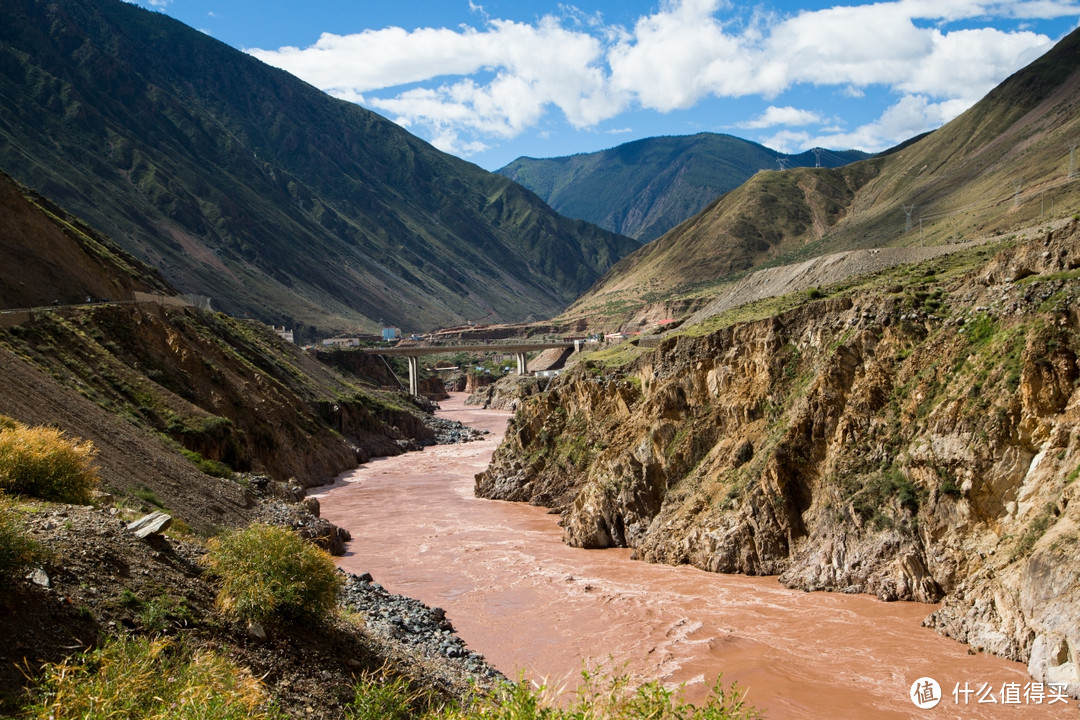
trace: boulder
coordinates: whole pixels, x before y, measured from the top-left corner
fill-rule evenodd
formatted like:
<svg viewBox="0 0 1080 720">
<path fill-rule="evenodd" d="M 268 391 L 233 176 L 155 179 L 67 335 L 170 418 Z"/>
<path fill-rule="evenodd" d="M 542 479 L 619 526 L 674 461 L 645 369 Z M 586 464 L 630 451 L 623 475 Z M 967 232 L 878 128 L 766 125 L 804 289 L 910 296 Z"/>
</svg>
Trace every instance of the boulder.
<svg viewBox="0 0 1080 720">
<path fill-rule="evenodd" d="M 127 529 L 135 533 L 138 538 L 145 539 L 154 535 L 162 534 L 171 524 L 173 518 L 169 515 L 160 511 L 155 511 L 127 525 Z"/>
</svg>

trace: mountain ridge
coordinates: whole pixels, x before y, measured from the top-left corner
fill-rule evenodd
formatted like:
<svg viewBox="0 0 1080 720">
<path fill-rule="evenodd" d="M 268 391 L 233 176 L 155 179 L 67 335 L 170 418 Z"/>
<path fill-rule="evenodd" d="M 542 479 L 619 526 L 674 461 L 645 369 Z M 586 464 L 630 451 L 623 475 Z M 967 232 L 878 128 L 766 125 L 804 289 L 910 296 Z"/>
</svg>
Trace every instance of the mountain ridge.
<svg viewBox="0 0 1080 720">
<path fill-rule="evenodd" d="M 220 308 L 275 323 L 304 323 L 332 329 L 375 326 L 381 320 L 415 330 L 486 316 L 512 321 L 557 312 L 590 285 L 613 261 L 637 245 L 633 241 L 557 215 L 535 195 L 498 176 L 439 151 L 374 113 L 329 96 L 301 81 L 160 14 L 114 0 L 104 2 L 13 0 L 0 36 L 0 104 L 6 111 L 0 130 L 0 165 L 20 181 L 94 224 L 185 291 L 214 296 Z"/>
<path fill-rule="evenodd" d="M 744 184 L 717 199 L 701 213 L 616 264 L 602 279 L 563 314 L 564 318 L 589 317 L 609 325 L 626 318 L 625 308 L 637 308 L 660 299 L 715 297 L 748 272 L 843 251 L 873 248 L 952 244 L 981 237 L 993 237 L 1066 215 L 1080 200 L 1080 185 L 1068 173 L 1070 142 L 1080 130 L 1080 31 L 1074 31 L 1040 59 L 1010 77 L 973 107 L 939 129 L 882 155 L 834 169 L 801 168 L 757 173 Z"/>
<path fill-rule="evenodd" d="M 607 229 L 647 242 L 655 239 L 679 223 L 695 215 L 723 193 L 736 187 L 758 171 L 776 167 L 778 163 L 796 167 L 811 166 L 835 167 L 870 156 L 860 151 L 808 151 L 795 155 L 779 153 L 755 142 L 725 134 L 703 132 L 685 136 L 660 136 L 633 141 L 605 150 L 544 159 L 521 157 L 497 171 L 529 188 L 563 214 L 592 222 Z"/>
</svg>

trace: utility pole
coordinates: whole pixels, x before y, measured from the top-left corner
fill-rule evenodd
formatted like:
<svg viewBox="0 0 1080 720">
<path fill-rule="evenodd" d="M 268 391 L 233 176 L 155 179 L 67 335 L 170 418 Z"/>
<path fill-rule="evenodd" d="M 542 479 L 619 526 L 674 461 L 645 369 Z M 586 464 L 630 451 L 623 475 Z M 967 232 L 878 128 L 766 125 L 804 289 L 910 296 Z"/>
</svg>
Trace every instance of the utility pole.
<svg viewBox="0 0 1080 720">
<path fill-rule="evenodd" d="M 907 234 L 911 232 L 912 228 L 912 220 L 911 218 L 915 205 L 911 205 L 909 206 L 906 205 L 902 206 L 906 216 L 905 228 L 904 233 Z"/>
</svg>

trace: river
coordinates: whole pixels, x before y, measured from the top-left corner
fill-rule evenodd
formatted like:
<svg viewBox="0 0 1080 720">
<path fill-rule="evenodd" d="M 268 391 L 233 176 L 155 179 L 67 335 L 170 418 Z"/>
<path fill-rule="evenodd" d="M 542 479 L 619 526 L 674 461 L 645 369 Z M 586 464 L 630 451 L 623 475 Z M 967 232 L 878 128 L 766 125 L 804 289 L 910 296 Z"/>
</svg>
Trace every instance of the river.
<svg viewBox="0 0 1080 720">
<path fill-rule="evenodd" d="M 323 517 L 350 530 L 354 538 L 339 565 L 354 573 L 369 572 L 387 589 L 443 608 L 464 641 L 512 679 L 518 675 L 556 687 L 575 686 L 584 662 L 627 668 L 644 678 L 686 684 L 690 700 L 699 699 L 718 674 L 747 690 L 747 700 L 773 718 L 1076 718 L 1075 701 L 1051 703 L 1021 694 L 1030 681 L 1024 665 L 969 651 L 967 647 L 920 626 L 933 607 L 917 603 L 883 603 L 870 596 L 792 591 L 773 578 L 711 574 L 686 566 L 654 565 L 630 560 L 630 550 L 583 550 L 563 545 L 556 515 L 526 504 L 476 499 L 473 494 L 473 476 L 485 468 L 511 414 L 465 406 L 463 393 L 442 404 L 442 415 L 491 432 L 484 440 L 373 460 L 318 491 Z M 942 698 L 935 709 L 919 710 L 908 695 L 913 682 L 927 676 L 938 681 Z M 990 696 L 1001 701 L 1007 685 L 1021 693 L 1017 703 L 987 703 Z M 991 694 L 964 693 L 987 684 Z"/>
</svg>

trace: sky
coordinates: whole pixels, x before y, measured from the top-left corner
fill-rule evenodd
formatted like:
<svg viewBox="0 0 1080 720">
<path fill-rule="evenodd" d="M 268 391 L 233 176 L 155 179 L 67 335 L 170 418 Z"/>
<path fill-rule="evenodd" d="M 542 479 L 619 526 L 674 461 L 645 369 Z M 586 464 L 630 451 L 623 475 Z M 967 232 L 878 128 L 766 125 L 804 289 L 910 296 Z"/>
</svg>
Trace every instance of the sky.
<svg viewBox="0 0 1080 720">
<path fill-rule="evenodd" d="M 836 4 L 814 0 L 775 0 L 757 3 L 717 0 L 581 0 L 576 3 L 528 0 L 136 0 L 136 4 L 161 12 L 272 65 L 280 67 L 336 97 L 355 102 L 395 122 L 443 150 L 493 171 L 522 156 L 541 158 L 596 151 L 646 137 L 716 132 L 750 139 L 784 154 L 815 148 L 881 151 L 955 118 L 1011 74 L 1038 58 L 1080 23 L 1080 0 L 902 0 Z"/>
</svg>

